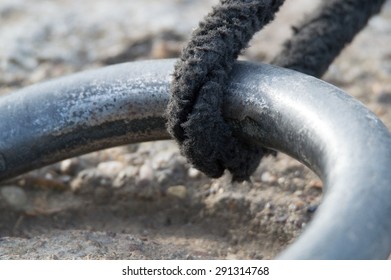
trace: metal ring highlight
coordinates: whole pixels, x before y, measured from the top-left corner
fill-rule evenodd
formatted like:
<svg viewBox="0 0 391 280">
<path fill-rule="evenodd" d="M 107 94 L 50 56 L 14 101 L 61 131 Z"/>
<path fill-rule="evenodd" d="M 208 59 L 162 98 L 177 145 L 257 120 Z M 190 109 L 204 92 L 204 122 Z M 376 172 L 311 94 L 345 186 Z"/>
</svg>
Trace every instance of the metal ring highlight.
<svg viewBox="0 0 391 280">
<path fill-rule="evenodd" d="M 391 139 L 389 131 L 379 119 L 363 105 L 339 89 L 318 79 L 289 70 L 268 65 L 237 62 L 232 73 L 224 106 L 224 114 L 238 135 L 257 144 L 281 151 L 299 160 L 319 175 L 326 187 L 323 200 L 312 221 L 298 239 L 277 257 L 281 259 L 387 259 L 391 251 Z M 156 60 L 117 65 L 73 75 L 29 87 L 0 98 L 0 180 L 10 178 L 31 170 L 74 156 L 109 147 L 143 141 L 169 139 L 163 116 L 169 96 L 169 82 L 175 60 Z"/>
</svg>

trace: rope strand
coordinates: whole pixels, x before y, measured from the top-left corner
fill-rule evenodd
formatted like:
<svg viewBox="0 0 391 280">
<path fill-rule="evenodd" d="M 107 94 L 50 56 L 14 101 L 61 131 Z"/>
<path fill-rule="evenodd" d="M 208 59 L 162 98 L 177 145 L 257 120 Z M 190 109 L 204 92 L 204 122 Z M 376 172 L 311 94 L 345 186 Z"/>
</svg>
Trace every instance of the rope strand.
<svg viewBox="0 0 391 280">
<path fill-rule="evenodd" d="M 285 42 L 283 50 L 276 57 L 272 62 L 272 64 L 291 69 L 317 77 L 322 77 L 332 62 L 337 57 L 347 44 L 351 42 L 358 33 L 365 27 L 372 16 L 380 12 L 382 6 L 386 0 L 329 0 L 323 2 L 311 15 L 306 17 L 299 27 L 293 28 L 294 34 L 291 39 Z"/>
</svg>

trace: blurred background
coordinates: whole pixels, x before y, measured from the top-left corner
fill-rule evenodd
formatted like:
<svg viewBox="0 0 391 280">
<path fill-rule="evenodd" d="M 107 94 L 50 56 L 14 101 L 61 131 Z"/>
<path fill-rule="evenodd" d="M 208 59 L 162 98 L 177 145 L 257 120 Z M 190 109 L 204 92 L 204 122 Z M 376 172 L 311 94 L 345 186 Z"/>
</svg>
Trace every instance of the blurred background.
<svg viewBox="0 0 391 280">
<path fill-rule="evenodd" d="M 0 184 L 0 259 L 35 259 L 267 259 L 272 258 L 297 237 L 310 221 L 321 199 L 323 184 L 311 171 L 296 161 L 282 154 L 264 160 L 253 177 L 251 183 L 232 184 L 228 175 L 216 180 L 210 180 L 187 164 L 172 141 L 160 141 L 118 147 L 63 161 Z M 0 95 L 10 93 L 25 86 L 76 72 L 134 60 L 172 58 L 177 57 L 192 31 L 218 0 L 83 0 L 0 0 Z M 348 92 L 367 106 L 391 129 L 391 1 L 387 1 L 381 14 L 373 18 L 368 25 L 331 65 L 324 79 Z M 268 63 L 278 52 L 283 42 L 292 34 L 291 26 L 296 24 L 319 4 L 321 0 L 288 0 L 278 14 L 276 20 L 254 37 L 249 47 L 239 59 Z M 7 132 L 1 132 L 3 138 Z"/>
</svg>

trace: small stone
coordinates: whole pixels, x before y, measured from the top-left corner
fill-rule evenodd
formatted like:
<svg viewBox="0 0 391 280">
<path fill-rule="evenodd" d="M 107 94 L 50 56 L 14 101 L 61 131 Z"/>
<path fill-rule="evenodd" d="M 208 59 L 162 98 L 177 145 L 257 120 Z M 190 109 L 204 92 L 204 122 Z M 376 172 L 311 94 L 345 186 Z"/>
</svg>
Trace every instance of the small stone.
<svg viewBox="0 0 391 280">
<path fill-rule="evenodd" d="M 303 208 L 305 204 L 303 201 L 299 200 L 300 201 L 296 201 L 294 204 L 296 208 L 296 210 L 298 210 Z"/>
<path fill-rule="evenodd" d="M 270 216 L 268 217 L 274 216 L 275 212 L 274 207 L 271 203 L 267 202 L 269 203 L 266 203 L 265 208 L 264 206 L 263 213 L 268 216 Z"/>
<path fill-rule="evenodd" d="M 307 212 L 309 213 L 313 213 L 317 210 L 318 206 L 319 205 L 311 205 L 307 208 Z"/>
<path fill-rule="evenodd" d="M 387 104 L 391 104 L 391 93 L 385 92 L 381 92 L 377 99 L 377 102 L 380 103 Z"/>
<path fill-rule="evenodd" d="M 118 161 L 105 161 L 107 162 L 102 162 L 98 164 L 97 169 L 103 174 L 110 177 L 115 177 L 120 171 L 124 169 L 124 167 L 125 167 L 123 163 Z"/>
<path fill-rule="evenodd" d="M 120 171 L 115 179 L 114 179 L 113 183 L 113 187 L 116 188 L 120 188 L 130 183 L 134 183 L 139 172 L 139 168 L 135 166 L 129 166 L 124 169 L 125 170 Z"/>
<path fill-rule="evenodd" d="M 143 186 L 147 185 L 154 180 L 155 176 L 154 175 L 154 171 L 153 169 L 150 161 L 146 161 L 140 168 L 139 172 L 139 176 L 137 179 L 137 183 L 139 186 Z"/>
<path fill-rule="evenodd" d="M 26 194 L 24 190 L 19 187 L 15 186 L 6 186 L 1 188 L 0 193 L 1 195 L 8 204 L 16 210 L 25 210 L 27 205 L 28 199 Z"/>
<path fill-rule="evenodd" d="M 51 173 L 45 173 L 44 175 L 44 179 L 47 180 L 54 180 L 54 175 Z"/>
<path fill-rule="evenodd" d="M 228 260 L 236 260 L 240 259 L 237 255 L 232 253 L 228 253 L 225 259 Z"/>
<path fill-rule="evenodd" d="M 293 186 L 296 188 L 294 189 L 301 189 L 303 188 L 305 184 L 304 179 L 300 178 L 296 178 L 298 177 L 292 179 Z"/>
<path fill-rule="evenodd" d="M 155 169 L 163 169 L 167 168 L 171 166 L 171 161 L 176 151 L 177 150 L 171 149 L 160 150 L 156 155 L 154 155 L 151 161 L 152 168 Z"/>
<path fill-rule="evenodd" d="M 77 171 L 79 163 L 78 159 L 72 158 L 71 159 L 67 159 L 60 162 L 60 170 L 62 174 L 70 175 L 74 175 Z"/>
<path fill-rule="evenodd" d="M 177 185 L 179 186 L 172 186 L 167 189 L 167 195 L 176 197 L 182 199 L 186 198 L 187 194 L 187 190 L 185 186 L 181 185 Z"/>
<path fill-rule="evenodd" d="M 66 184 L 70 182 L 71 182 L 72 178 L 72 176 L 68 175 L 60 175 L 58 178 L 61 183 L 62 181 L 62 183 Z"/>
<path fill-rule="evenodd" d="M 285 223 L 287 221 L 288 217 L 289 216 L 285 214 L 283 215 L 277 216 L 275 219 L 276 222 L 279 223 Z"/>
<path fill-rule="evenodd" d="M 209 184 L 209 193 L 212 194 L 220 194 L 224 193 L 224 188 L 222 186 L 220 181 L 219 180 L 215 180 L 215 182 L 214 180 L 210 186 Z"/>
<path fill-rule="evenodd" d="M 298 197 L 302 196 L 303 195 L 303 191 L 302 190 L 298 190 L 294 192 L 294 195 Z"/>
<path fill-rule="evenodd" d="M 124 162 L 130 165 L 140 166 L 144 163 L 144 159 L 139 153 L 135 153 L 133 154 L 126 154 L 122 156 Z"/>
<path fill-rule="evenodd" d="M 96 186 L 101 184 L 102 177 L 99 174 L 95 168 L 87 168 L 89 169 L 85 169 L 78 173 L 78 174 L 75 179 L 72 180 L 70 185 L 72 191 L 76 191 L 80 189 L 84 186 Z"/>
<path fill-rule="evenodd" d="M 177 43 L 177 42 L 160 40 L 156 42 L 153 45 L 151 52 L 151 56 L 155 59 L 171 58 L 176 57 L 180 54 L 181 50 L 181 44 Z"/>
<path fill-rule="evenodd" d="M 167 170 L 163 170 L 158 172 L 157 171 L 155 175 L 157 183 L 160 185 L 166 184 L 169 183 L 170 179 L 173 177 L 173 173 L 171 169 L 165 169 Z"/>
<path fill-rule="evenodd" d="M 199 178 L 202 174 L 200 171 L 195 168 L 192 167 L 188 169 L 188 176 L 193 179 L 195 179 Z"/>
<path fill-rule="evenodd" d="M 296 204 L 291 204 L 288 206 L 288 210 L 293 212 L 297 210 L 297 208 Z"/>
<path fill-rule="evenodd" d="M 71 181 L 70 186 L 70 187 L 72 191 L 76 191 L 80 189 L 81 189 L 84 184 L 84 180 L 81 179 L 83 178 L 78 177 L 76 178 L 75 179 Z"/>
<path fill-rule="evenodd" d="M 261 181 L 264 183 L 273 184 L 277 182 L 277 180 L 276 176 L 273 175 L 269 172 L 268 171 L 264 172 L 261 176 Z"/>
<path fill-rule="evenodd" d="M 277 182 L 279 185 L 283 185 L 286 181 L 285 177 L 281 177 L 279 178 L 278 178 Z"/>
<path fill-rule="evenodd" d="M 150 162 L 148 161 L 141 166 L 141 167 L 139 171 L 139 178 L 142 180 L 146 179 L 148 180 L 152 180 L 154 175 L 153 169 Z"/>
<path fill-rule="evenodd" d="M 323 185 L 322 181 L 318 180 L 311 180 L 309 183 L 309 187 L 312 188 L 321 190 L 322 188 L 323 190 Z"/>
<path fill-rule="evenodd" d="M 264 208 L 267 209 L 272 209 L 275 207 L 269 202 L 266 203 Z"/>
</svg>

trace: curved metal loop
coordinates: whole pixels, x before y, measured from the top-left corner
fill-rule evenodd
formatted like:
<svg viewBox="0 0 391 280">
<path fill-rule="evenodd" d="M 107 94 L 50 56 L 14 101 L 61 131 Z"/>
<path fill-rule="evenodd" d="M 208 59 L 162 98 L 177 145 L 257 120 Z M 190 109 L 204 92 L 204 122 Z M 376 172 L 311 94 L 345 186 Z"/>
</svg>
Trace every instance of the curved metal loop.
<svg viewBox="0 0 391 280">
<path fill-rule="evenodd" d="M 234 68 L 223 112 L 240 136 L 259 145 L 282 151 L 301 161 L 320 176 L 326 187 L 323 201 L 312 221 L 298 240 L 279 256 L 280 259 L 386 259 L 391 251 L 391 190 L 391 138 L 387 129 L 378 118 L 361 104 L 337 88 L 310 76 L 272 66 L 238 62 Z M 0 179 L 5 179 L 60 160 L 92 151 L 123 144 L 168 138 L 163 117 L 169 95 L 170 74 L 173 70 L 174 60 L 163 60 L 123 64 L 74 75 L 30 87 L 0 98 Z"/>
</svg>

